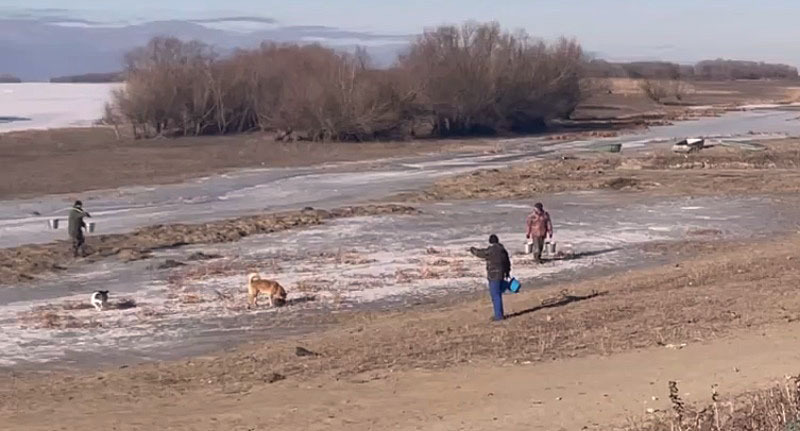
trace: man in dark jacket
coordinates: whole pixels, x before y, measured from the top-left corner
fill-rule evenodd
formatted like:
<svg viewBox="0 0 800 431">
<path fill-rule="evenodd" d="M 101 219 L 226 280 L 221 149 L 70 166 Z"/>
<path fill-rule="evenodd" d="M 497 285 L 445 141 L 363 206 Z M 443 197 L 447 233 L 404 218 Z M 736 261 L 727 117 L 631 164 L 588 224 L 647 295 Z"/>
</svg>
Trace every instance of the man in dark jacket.
<svg viewBox="0 0 800 431">
<path fill-rule="evenodd" d="M 84 217 L 91 217 L 89 213 L 83 210 L 82 206 L 82 202 L 78 200 L 75 203 L 69 214 L 68 227 L 68 232 L 71 239 L 74 256 L 78 257 L 79 249 L 82 256 L 86 256 L 85 249 L 85 239 L 83 230 L 86 228 Z"/>
<path fill-rule="evenodd" d="M 510 277 L 511 265 L 508 253 L 495 234 L 489 236 L 489 247 L 484 249 L 479 249 L 471 246 L 470 252 L 474 255 L 486 261 L 487 276 L 490 294 L 492 300 L 494 312 L 493 321 L 503 320 L 504 315 L 502 299 L 503 283 L 506 278 Z"/>
</svg>

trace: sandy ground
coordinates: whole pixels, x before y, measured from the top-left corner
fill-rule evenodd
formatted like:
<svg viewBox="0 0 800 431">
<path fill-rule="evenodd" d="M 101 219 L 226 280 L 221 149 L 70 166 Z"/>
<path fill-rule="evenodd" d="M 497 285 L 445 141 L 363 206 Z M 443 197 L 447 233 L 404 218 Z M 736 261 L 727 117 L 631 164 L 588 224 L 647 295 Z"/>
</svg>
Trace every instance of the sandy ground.
<svg viewBox="0 0 800 431">
<path fill-rule="evenodd" d="M 72 402 L 49 409 L 47 415 L 72 429 L 97 430 L 115 429 L 122 430 L 168 429 L 175 430 L 249 430 L 266 428 L 278 430 L 324 430 L 337 429 L 360 430 L 479 430 L 494 429 L 525 430 L 624 429 L 627 417 L 636 422 L 650 410 L 657 414 L 669 410 L 668 381 L 679 380 L 683 399 L 710 403 L 712 386 L 719 385 L 722 395 L 766 386 L 767 382 L 782 382 L 781 370 L 794 370 L 800 355 L 797 345 L 799 324 L 791 324 L 784 327 L 768 328 L 759 334 L 739 333 L 734 337 L 675 350 L 655 348 L 608 357 L 588 357 L 541 364 L 491 368 L 485 364 L 459 365 L 445 371 L 414 370 L 349 379 L 316 378 L 301 382 L 285 381 L 250 388 L 232 387 L 225 392 L 214 389 L 141 400 L 134 405 L 110 406 L 94 404 L 108 410 L 100 417 L 85 409 L 75 410 Z M 31 413 L 12 414 L 7 425 L 14 429 L 52 430 L 52 424 Z M 742 357 L 741 348 L 755 353 Z"/>
<path fill-rule="evenodd" d="M 710 384 L 719 384 L 723 394 L 761 387 L 794 372 L 800 351 L 795 342 L 800 298 L 795 288 L 800 278 L 797 252 L 800 236 L 762 244 L 700 242 L 665 246 L 675 263 L 581 282 L 533 290 L 507 298 L 507 309 L 513 317 L 498 325 L 489 325 L 487 300 L 473 300 L 443 308 L 423 309 L 403 313 L 343 314 L 334 330 L 265 345 L 257 344 L 186 361 L 138 365 L 88 374 L 14 373 L 0 377 L 0 413 L 11 430 L 53 429 L 54 422 L 67 429 L 262 429 L 484 429 L 494 423 L 510 429 L 606 429 L 646 416 L 646 408 L 665 410 L 666 381 L 679 380 L 687 402 L 708 402 Z"/>
</svg>

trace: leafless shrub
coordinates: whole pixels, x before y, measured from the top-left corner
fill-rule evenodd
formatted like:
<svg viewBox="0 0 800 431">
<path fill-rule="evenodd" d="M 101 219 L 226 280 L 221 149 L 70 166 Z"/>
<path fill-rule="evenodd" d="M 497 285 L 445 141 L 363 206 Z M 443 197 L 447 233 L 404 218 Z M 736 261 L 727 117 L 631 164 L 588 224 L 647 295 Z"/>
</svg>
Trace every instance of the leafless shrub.
<svg viewBox="0 0 800 431">
<path fill-rule="evenodd" d="M 692 87 L 686 81 L 680 80 L 672 80 L 670 88 L 671 93 L 679 102 L 683 101 L 685 96 L 689 94 L 693 91 Z"/>
<path fill-rule="evenodd" d="M 114 105 L 134 127 L 134 134 L 139 137 L 151 137 L 165 134 L 178 135 L 199 135 L 213 133 L 239 133 L 254 130 L 281 130 L 295 139 L 319 140 L 324 139 L 358 140 L 379 137 L 390 137 L 412 119 L 407 108 L 415 95 L 398 85 L 392 73 L 367 70 L 368 61 L 362 50 L 355 55 L 341 54 L 317 45 L 307 46 L 264 44 L 257 50 L 238 52 L 225 60 L 218 60 L 208 47 L 197 42 L 184 43 L 176 39 L 155 38 L 145 47 L 127 55 L 128 80 L 126 89 L 114 93 Z"/>
<path fill-rule="evenodd" d="M 662 103 L 667 99 L 673 97 L 679 102 L 683 101 L 683 98 L 691 92 L 691 87 L 685 82 L 679 79 L 669 80 L 655 80 L 645 79 L 640 81 L 639 86 L 647 98 L 657 103 Z"/>
<path fill-rule="evenodd" d="M 145 46 L 132 51 L 125 56 L 126 77 L 126 88 L 115 91 L 113 95 L 114 106 L 134 128 L 134 135 L 138 137 L 151 137 L 161 135 L 171 130 L 179 129 L 188 135 L 191 129 L 196 134 L 200 134 L 213 124 L 208 119 L 212 112 L 211 108 L 213 100 L 211 92 L 213 77 L 211 72 L 216 56 L 209 47 L 199 42 L 183 42 L 177 39 L 159 37 L 152 40 Z"/>
<path fill-rule="evenodd" d="M 667 86 L 661 81 L 646 79 L 640 81 L 640 87 L 643 92 L 647 98 L 657 103 L 661 103 L 669 94 Z"/>
</svg>

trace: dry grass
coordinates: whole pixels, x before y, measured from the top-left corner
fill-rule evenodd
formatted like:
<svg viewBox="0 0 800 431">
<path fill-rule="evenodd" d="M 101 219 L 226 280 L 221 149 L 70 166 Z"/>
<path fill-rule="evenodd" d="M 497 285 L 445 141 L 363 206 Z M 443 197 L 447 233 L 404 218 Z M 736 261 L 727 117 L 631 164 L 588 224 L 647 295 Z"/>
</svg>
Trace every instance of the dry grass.
<svg viewBox="0 0 800 431">
<path fill-rule="evenodd" d="M 95 311 L 92 316 L 76 315 L 76 311 L 94 310 L 94 307 L 87 302 L 67 301 L 56 305 L 39 306 L 29 311 L 19 313 L 18 318 L 21 328 L 62 330 L 71 329 L 85 329 L 98 328 L 104 326 L 96 318 Z M 128 310 L 138 306 L 135 300 L 128 298 L 117 300 L 110 300 L 104 312 L 115 310 Z"/>
<path fill-rule="evenodd" d="M 766 151 L 748 151 L 722 147 L 713 148 L 694 154 L 682 155 L 663 150 L 645 153 L 635 153 L 631 156 L 597 154 L 578 158 L 538 161 L 501 170 L 490 169 L 444 179 L 423 191 L 400 196 L 410 201 L 431 201 L 461 199 L 520 199 L 548 193 L 604 189 L 638 191 L 647 191 L 654 194 L 685 195 L 722 194 L 787 193 L 800 191 L 800 174 L 796 171 L 800 163 L 800 148 L 794 139 L 768 144 Z"/>
<path fill-rule="evenodd" d="M 303 279 L 294 285 L 294 290 L 301 293 L 313 293 L 325 291 L 328 291 L 334 283 L 334 281 L 325 279 Z"/>
<path fill-rule="evenodd" d="M 76 329 L 86 329 L 102 327 L 102 324 L 94 319 L 81 319 L 71 315 L 63 313 L 59 313 L 52 311 L 36 311 L 19 316 L 20 326 L 26 329 L 53 329 L 57 330 Z"/>
<path fill-rule="evenodd" d="M 678 394 L 677 382 L 669 382 L 669 396 L 672 408 L 670 412 L 654 412 L 654 416 L 627 428 L 630 431 L 800 431 L 800 377 L 787 377 L 783 385 L 776 385 L 766 390 L 744 394 L 727 400 L 721 399 L 715 387 L 710 388 L 709 404 L 701 408 L 686 405 Z"/>
<path fill-rule="evenodd" d="M 214 278 L 229 276 L 236 274 L 242 275 L 243 280 L 245 274 L 253 272 L 262 272 L 266 269 L 279 271 L 279 267 L 273 262 L 260 262 L 259 268 L 255 268 L 254 263 L 237 259 L 233 260 L 229 259 L 225 259 L 208 263 L 183 267 L 169 274 L 167 278 L 168 284 L 174 288 L 183 287 L 191 283 Z"/>
<path fill-rule="evenodd" d="M 719 81 L 695 81 L 687 84 L 690 88 L 687 99 L 692 103 L 700 105 L 727 104 L 737 101 L 741 103 L 755 103 L 768 100 L 777 101 L 789 100 L 792 93 L 792 88 L 797 84 L 791 81 L 763 80 L 738 81 L 723 80 Z M 642 88 L 641 79 L 627 78 L 608 78 L 607 82 L 612 94 L 628 96 L 639 96 L 644 97 L 644 92 Z"/>
</svg>

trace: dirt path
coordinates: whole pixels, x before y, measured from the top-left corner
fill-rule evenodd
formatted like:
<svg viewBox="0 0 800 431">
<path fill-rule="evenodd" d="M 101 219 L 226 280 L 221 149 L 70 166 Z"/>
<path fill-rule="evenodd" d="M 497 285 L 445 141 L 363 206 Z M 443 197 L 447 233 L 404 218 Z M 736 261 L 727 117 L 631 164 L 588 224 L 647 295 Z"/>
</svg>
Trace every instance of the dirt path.
<svg viewBox="0 0 800 431">
<path fill-rule="evenodd" d="M 677 380 L 685 401 L 704 403 L 710 401 L 711 385 L 718 384 L 723 395 L 757 389 L 797 371 L 800 358 L 800 324 L 792 323 L 769 328 L 763 331 L 738 333 L 728 338 L 675 350 L 662 347 L 604 357 L 588 357 L 540 364 L 503 367 L 480 363 L 437 372 L 428 371 L 378 372 L 337 381 L 324 377 L 301 382 L 280 382 L 244 393 L 232 389 L 222 394 L 209 391 L 199 391 L 173 397 L 141 399 L 131 404 L 79 403 L 51 405 L 44 409 L 7 416 L 4 427 L 16 430 L 53 430 L 54 420 L 70 429 L 97 430 L 136 430 L 159 429 L 184 430 L 250 430 L 254 429 L 291 430 L 303 429 L 394 430 L 550 430 L 609 429 L 608 425 L 625 425 L 628 419 L 644 416 L 647 408 L 668 410 L 667 382 Z"/>
</svg>

